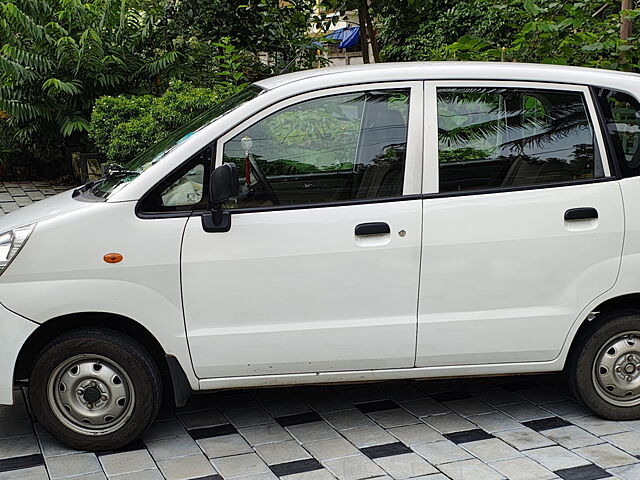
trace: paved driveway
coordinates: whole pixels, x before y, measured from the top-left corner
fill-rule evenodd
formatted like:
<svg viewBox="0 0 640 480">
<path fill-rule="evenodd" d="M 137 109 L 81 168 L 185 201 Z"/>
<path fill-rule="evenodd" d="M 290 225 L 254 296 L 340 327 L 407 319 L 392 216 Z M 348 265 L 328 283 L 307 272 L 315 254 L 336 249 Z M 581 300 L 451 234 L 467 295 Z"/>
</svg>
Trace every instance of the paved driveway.
<svg viewBox="0 0 640 480">
<path fill-rule="evenodd" d="M 0 408 L 0 480 L 30 480 L 66 478 L 80 480 L 108 479 L 129 480 L 165 479 L 255 480 L 283 478 L 292 480 L 390 478 L 416 478 L 432 480 L 544 480 L 548 479 L 589 480 L 608 478 L 640 480 L 640 422 L 608 422 L 595 417 L 570 398 L 563 377 L 556 375 L 472 379 L 388 382 L 364 384 L 243 390 L 196 395 L 180 410 L 164 405 L 160 417 L 141 440 L 121 451 L 97 454 L 70 450 L 56 442 L 33 420 L 23 391 L 16 390 L 16 406 Z M 4 212 L 38 199 L 64 188 L 31 182 L 0 185 L 0 207 Z"/>
</svg>

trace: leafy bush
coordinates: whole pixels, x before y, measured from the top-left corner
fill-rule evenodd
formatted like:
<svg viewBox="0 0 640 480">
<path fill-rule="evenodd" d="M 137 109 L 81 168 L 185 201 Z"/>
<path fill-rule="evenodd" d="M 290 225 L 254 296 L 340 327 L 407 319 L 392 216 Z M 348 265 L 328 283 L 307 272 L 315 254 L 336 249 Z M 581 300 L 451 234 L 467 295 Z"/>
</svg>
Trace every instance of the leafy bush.
<svg viewBox="0 0 640 480">
<path fill-rule="evenodd" d="M 121 164 L 129 161 L 154 143 L 219 103 L 240 88 L 226 83 L 212 88 L 199 88 L 182 81 L 172 81 L 166 92 L 158 98 L 150 95 L 132 96 L 103 97 L 97 100 L 92 114 L 89 133 L 96 146 L 109 162 Z"/>
</svg>

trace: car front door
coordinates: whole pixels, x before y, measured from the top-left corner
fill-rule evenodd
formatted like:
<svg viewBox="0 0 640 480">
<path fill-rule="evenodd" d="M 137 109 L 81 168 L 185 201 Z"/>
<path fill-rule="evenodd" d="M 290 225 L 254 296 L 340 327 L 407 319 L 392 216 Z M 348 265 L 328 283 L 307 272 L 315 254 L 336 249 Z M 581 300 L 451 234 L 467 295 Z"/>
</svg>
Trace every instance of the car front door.
<svg viewBox="0 0 640 480">
<path fill-rule="evenodd" d="M 239 198 L 224 207 L 233 213 L 230 232 L 205 233 L 199 214 L 190 218 L 185 229 L 182 252 L 182 283 L 185 318 L 195 371 L 200 378 L 318 372 L 414 366 L 422 214 L 421 189 L 423 82 L 405 82 L 336 88 L 292 97 L 260 112 L 218 140 L 216 166 L 225 162 L 237 164 L 241 184 Z"/>
<path fill-rule="evenodd" d="M 573 322 L 589 313 L 582 311 L 589 303 L 614 285 L 618 273 L 624 232 L 623 204 L 618 183 L 610 175 L 600 131 L 588 88 L 578 86 L 501 82 L 428 82 L 425 91 L 428 118 L 425 151 L 439 152 L 428 159 L 425 174 L 424 227 L 417 357 L 417 366 L 469 365 L 549 361 L 558 356 Z"/>
</svg>

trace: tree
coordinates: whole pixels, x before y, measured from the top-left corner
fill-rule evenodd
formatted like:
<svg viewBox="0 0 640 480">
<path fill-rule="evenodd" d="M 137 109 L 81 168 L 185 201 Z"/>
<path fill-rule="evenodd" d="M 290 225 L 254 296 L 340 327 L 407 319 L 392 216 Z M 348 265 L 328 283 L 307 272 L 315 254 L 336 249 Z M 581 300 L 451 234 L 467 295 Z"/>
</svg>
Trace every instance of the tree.
<svg viewBox="0 0 640 480">
<path fill-rule="evenodd" d="M 73 135 L 87 131 L 91 109 L 97 97 L 108 94 L 134 91 L 142 84 L 167 71 L 177 61 L 177 54 L 171 50 L 158 55 L 149 49 L 146 42 L 154 26 L 132 0 L 22 0 L 18 4 L 0 0 L 0 45 L 0 110 L 6 112 L 10 126 L 15 128 L 17 139 L 25 143 L 37 138 L 69 138 Z"/>
</svg>

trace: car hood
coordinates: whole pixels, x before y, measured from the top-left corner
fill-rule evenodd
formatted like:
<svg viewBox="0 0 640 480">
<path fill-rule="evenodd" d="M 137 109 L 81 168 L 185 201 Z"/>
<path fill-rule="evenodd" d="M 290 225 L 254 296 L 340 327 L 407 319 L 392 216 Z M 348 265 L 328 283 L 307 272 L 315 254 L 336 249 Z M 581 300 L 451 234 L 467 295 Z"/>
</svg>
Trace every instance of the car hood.
<svg viewBox="0 0 640 480">
<path fill-rule="evenodd" d="M 72 196 L 73 189 L 23 207 L 18 210 L 0 217 L 0 234 L 12 229 L 44 220 L 51 217 L 60 215 L 84 208 L 90 207 L 93 203 L 75 200 Z"/>
</svg>

